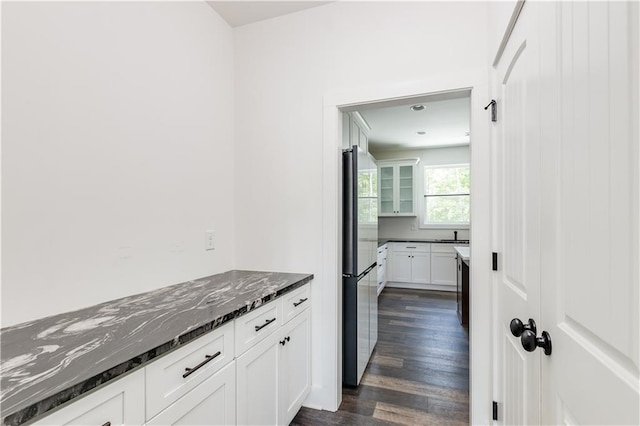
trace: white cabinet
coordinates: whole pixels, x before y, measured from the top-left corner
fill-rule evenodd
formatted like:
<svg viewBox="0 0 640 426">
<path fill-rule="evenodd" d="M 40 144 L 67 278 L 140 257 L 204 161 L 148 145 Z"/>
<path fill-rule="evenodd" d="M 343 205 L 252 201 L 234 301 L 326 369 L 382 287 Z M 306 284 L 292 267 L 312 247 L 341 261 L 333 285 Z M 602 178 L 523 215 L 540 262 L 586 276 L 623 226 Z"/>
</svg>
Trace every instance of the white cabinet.
<svg viewBox="0 0 640 426">
<path fill-rule="evenodd" d="M 236 396 L 235 375 L 235 360 L 221 370 L 201 383 L 183 397 L 178 400 L 148 422 L 147 425 L 203 425 L 232 425 L 236 423 L 236 413 L 235 400 Z"/>
<path fill-rule="evenodd" d="M 364 152 L 368 152 L 368 133 L 371 129 L 358 112 L 350 112 L 352 113 L 345 114 L 343 123 L 343 140 L 347 134 L 348 136 L 348 147 L 358 145 Z M 348 130 L 344 128 L 348 126 Z"/>
<path fill-rule="evenodd" d="M 307 285 L 282 298 L 278 304 L 286 321 L 284 325 L 262 339 L 249 345 L 244 353 L 238 355 L 236 362 L 237 376 L 237 423 L 241 425 L 272 425 L 289 424 L 310 392 L 311 384 L 311 368 L 310 289 Z M 266 311 L 266 306 L 255 311 L 256 318 L 261 317 L 261 311 Z"/>
<path fill-rule="evenodd" d="M 158 359 L 146 366 L 146 415 L 148 420 L 201 384 L 205 380 L 233 360 L 234 356 L 234 324 L 230 322 L 221 327 Z"/>
<path fill-rule="evenodd" d="M 389 276 L 389 281 L 418 283 L 429 283 L 431 278 L 430 257 L 430 244 L 418 243 L 392 243 L 390 248 L 391 254 L 391 262 L 389 266 L 390 275 Z"/>
<path fill-rule="evenodd" d="M 388 250 L 388 246 L 389 245 L 385 244 L 379 247 L 378 246 L 377 257 L 378 268 L 377 277 L 377 296 L 381 293 L 387 281 L 387 264 Z"/>
<path fill-rule="evenodd" d="M 35 425 L 103 425 L 108 424 L 112 426 L 125 425 L 143 425 L 145 420 L 144 387 L 144 368 L 118 379 L 111 383 L 72 402 L 68 405 L 36 422 Z"/>
<path fill-rule="evenodd" d="M 311 390 L 311 334 L 310 315 L 311 295 L 309 283 L 259 308 L 149 363 L 146 367 L 124 376 L 72 402 L 35 423 L 39 425 L 144 425 L 172 425 L 290 424 Z"/>
<path fill-rule="evenodd" d="M 416 160 L 390 162 L 378 161 L 378 203 L 378 216 L 416 216 Z"/>
<path fill-rule="evenodd" d="M 456 269 L 457 271 L 456 254 L 453 245 L 445 244 L 433 244 L 431 254 L 431 283 L 439 285 L 456 286 Z"/>
<path fill-rule="evenodd" d="M 237 372 L 237 424 L 242 425 L 274 425 L 279 424 L 279 397 L 278 380 L 280 375 L 279 350 L 279 335 L 274 333 L 237 358 L 236 364 Z"/>
<path fill-rule="evenodd" d="M 310 312 L 308 309 L 284 326 L 281 336 L 285 344 L 280 346 L 280 394 L 281 398 L 280 405 L 281 409 L 280 424 L 288 425 L 294 418 L 311 389 L 311 345 Z"/>
</svg>

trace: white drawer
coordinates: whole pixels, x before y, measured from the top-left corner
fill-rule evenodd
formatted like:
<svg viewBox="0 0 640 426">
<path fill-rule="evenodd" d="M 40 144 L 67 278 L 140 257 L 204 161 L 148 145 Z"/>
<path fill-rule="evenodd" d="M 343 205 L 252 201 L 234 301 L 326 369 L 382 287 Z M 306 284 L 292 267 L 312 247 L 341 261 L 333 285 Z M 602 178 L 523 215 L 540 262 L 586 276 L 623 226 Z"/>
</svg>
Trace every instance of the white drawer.
<svg viewBox="0 0 640 426">
<path fill-rule="evenodd" d="M 306 284 L 300 288 L 295 290 L 289 294 L 283 295 L 283 324 L 286 323 L 293 318 L 299 313 L 305 310 L 309 306 L 311 305 L 311 296 L 310 285 Z"/>
<path fill-rule="evenodd" d="M 233 321 L 221 327 L 150 363 L 146 368 L 146 419 L 148 420 L 193 389 L 217 371 L 233 360 L 234 356 L 234 332 Z"/>
<path fill-rule="evenodd" d="M 251 347 L 261 341 L 282 325 L 281 300 L 280 298 L 252 311 L 245 315 L 238 318 L 234 321 L 236 334 L 236 356 L 239 356 Z"/>
<path fill-rule="evenodd" d="M 425 252 L 427 253 L 431 251 L 431 244 L 427 243 L 412 243 L 392 243 L 392 250 L 395 252 L 401 251 L 420 252 Z"/>
<path fill-rule="evenodd" d="M 33 425 L 101 425 L 108 424 L 112 426 L 127 425 L 144 425 L 144 380 L 145 372 L 143 368 L 106 384 L 96 390 L 76 399 L 72 400 L 69 404 L 38 421 Z"/>
</svg>

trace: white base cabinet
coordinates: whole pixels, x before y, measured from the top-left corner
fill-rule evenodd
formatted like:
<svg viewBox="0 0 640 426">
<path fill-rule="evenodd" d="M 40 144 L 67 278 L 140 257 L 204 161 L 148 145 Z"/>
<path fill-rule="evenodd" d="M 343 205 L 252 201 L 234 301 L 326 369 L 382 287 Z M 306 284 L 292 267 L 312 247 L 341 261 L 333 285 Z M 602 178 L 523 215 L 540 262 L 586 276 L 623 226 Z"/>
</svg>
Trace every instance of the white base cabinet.
<svg viewBox="0 0 640 426">
<path fill-rule="evenodd" d="M 150 363 L 145 367 L 115 380 L 107 385 L 89 393 L 33 423 L 37 425 L 144 425 L 184 425 L 289 425 L 311 390 L 311 339 L 310 310 L 311 300 L 310 283 L 237 319 Z"/>
<path fill-rule="evenodd" d="M 236 423 L 236 411 L 235 400 L 236 396 L 235 365 L 234 361 L 196 387 L 191 391 L 149 421 L 146 425 L 182 425 L 186 426 L 227 425 L 232 425 Z"/>
<path fill-rule="evenodd" d="M 390 271 L 389 281 L 399 282 L 430 283 L 430 244 L 418 243 L 400 243 L 402 244 L 392 243 L 391 248 L 390 265 L 387 265 Z"/>
<path fill-rule="evenodd" d="M 103 425 L 108 424 L 112 426 L 129 425 L 144 425 L 145 418 L 144 369 L 141 369 L 120 378 L 109 384 L 66 406 L 36 422 L 33 424 L 42 426 L 59 425 L 75 425 L 79 426 L 90 425 Z"/>
<path fill-rule="evenodd" d="M 456 291 L 456 276 L 457 268 L 454 244 L 406 243 L 390 242 L 388 260 L 386 267 L 389 272 L 388 285 L 392 287 L 404 287 L 451 291 Z"/>
<path fill-rule="evenodd" d="M 275 333 L 253 347 L 237 359 L 237 424 L 242 425 L 288 425 L 296 414 L 309 393 L 311 385 L 310 366 L 310 316 L 308 308 Z"/>
<path fill-rule="evenodd" d="M 455 250 L 453 249 L 453 245 L 441 244 L 432 244 L 431 261 L 431 278 L 430 283 L 434 284 L 451 286 L 452 288 L 456 286 L 457 272 L 457 260 Z"/>
</svg>

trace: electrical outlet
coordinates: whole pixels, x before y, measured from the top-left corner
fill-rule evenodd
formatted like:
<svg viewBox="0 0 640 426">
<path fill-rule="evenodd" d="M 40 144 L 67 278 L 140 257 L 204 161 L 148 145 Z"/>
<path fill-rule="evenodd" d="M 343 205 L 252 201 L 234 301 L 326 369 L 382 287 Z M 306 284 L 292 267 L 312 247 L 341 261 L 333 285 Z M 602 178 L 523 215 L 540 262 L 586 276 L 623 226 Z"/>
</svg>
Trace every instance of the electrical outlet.
<svg viewBox="0 0 640 426">
<path fill-rule="evenodd" d="M 214 250 L 215 248 L 214 231 L 208 230 L 209 231 L 205 231 L 205 250 Z"/>
<path fill-rule="evenodd" d="M 415 231 L 416 229 L 417 231 L 417 226 L 414 222 L 411 226 L 411 230 Z"/>
</svg>

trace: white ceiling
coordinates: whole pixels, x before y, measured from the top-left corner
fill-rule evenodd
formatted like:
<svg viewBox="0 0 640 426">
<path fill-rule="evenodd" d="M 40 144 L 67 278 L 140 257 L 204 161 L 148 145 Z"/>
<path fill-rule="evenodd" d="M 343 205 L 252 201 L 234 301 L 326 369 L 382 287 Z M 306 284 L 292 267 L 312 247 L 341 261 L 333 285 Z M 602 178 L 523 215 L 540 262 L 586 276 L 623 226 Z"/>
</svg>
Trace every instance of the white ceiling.
<svg viewBox="0 0 640 426">
<path fill-rule="evenodd" d="M 263 20 L 296 12 L 302 10 L 319 6 L 324 4 L 331 3 L 331 1 L 255 1 L 233 0 L 227 0 L 225 1 L 207 1 L 207 3 L 223 17 L 231 27 L 237 27 Z"/>
<path fill-rule="evenodd" d="M 463 91 L 406 100 L 389 102 L 385 104 L 362 107 L 358 111 L 371 128 L 369 135 L 369 147 L 375 151 L 426 148 L 469 144 L 469 139 L 470 120 L 470 99 L 468 91 Z M 413 111 L 410 107 L 417 104 L 425 105 L 424 111 Z M 425 135 L 417 135 L 417 131 L 425 131 Z"/>
</svg>

